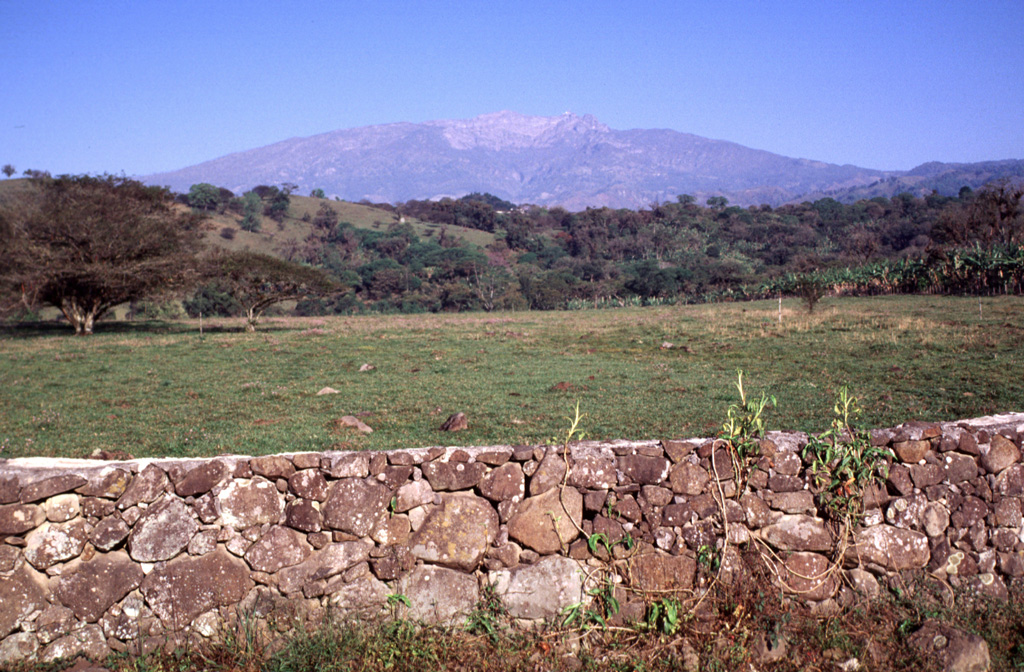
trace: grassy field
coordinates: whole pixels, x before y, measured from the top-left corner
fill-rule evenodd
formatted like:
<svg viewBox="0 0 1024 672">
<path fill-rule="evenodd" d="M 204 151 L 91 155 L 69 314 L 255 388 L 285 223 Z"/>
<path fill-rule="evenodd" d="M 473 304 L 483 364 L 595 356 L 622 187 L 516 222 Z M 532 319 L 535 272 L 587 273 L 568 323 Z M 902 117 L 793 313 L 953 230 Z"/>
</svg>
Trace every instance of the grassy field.
<svg viewBox="0 0 1024 672">
<path fill-rule="evenodd" d="M 586 416 L 581 427 L 590 439 L 672 438 L 714 435 L 730 403 L 736 401 L 736 369 L 743 369 L 748 392 L 775 394 L 779 406 L 768 415 L 770 428 L 816 431 L 826 429 L 835 392 L 845 384 L 861 399 L 866 426 L 887 426 L 910 419 L 947 420 L 1023 409 L 1020 378 L 1024 357 L 1024 300 L 1016 296 L 981 300 L 969 299 L 943 297 L 878 297 L 826 300 L 812 316 L 795 302 L 784 301 L 780 325 L 776 302 L 591 311 L 271 319 L 254 335 L 242 333 L 240 321 L 206 321 L 201 336 L 198 323 L 103 323 L 91 338 L 74 338 L 65 326 L 39 325 L 8 327 L 0 332 L 0 457 L 89 455 L 94 449 L 123 450 L 135 456 L 206 456 L 227 453 L 259 454 L 332 448 L 384 449 L 436 445 L 540 443 L 562 432 L 577 400 Z M 469 417 L 469 430 L 454 434 L 437 431 L 449 414 L 462 411 Z M 336 418 L 355 414 L 375 430 L 369 435 L 334 427 Z M 340 393 L 316 395 L 326 385 Z"/>
</svg>

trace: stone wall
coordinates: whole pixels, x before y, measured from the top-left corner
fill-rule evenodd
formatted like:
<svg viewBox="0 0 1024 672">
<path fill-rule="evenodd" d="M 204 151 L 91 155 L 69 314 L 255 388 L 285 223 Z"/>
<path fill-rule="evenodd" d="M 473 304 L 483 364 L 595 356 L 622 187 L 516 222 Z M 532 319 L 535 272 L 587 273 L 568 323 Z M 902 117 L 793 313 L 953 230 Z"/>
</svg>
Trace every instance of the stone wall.
<svg viewBox="0 0 1024 672">
<path fill-rule="evenodd" d="M 115 650 L 144 651 L 211 636 L 240 615 L 281 628 L 322 620 L 329 613 L 367 618 L 400 610 L 400 616 L 431 622 L 458 622 L 476 605 L 484 585 L 491 585 L 517 620 L 551 619 L 567 606 L 586 601 L 588 581 L 612 579 L 624 607 L 618 618 L 641 617 L 646 597 L 693 596 L 706 588 L 707 573 L 698 570 L 698 559 L 710 553 L 721 562 L 718 580 L 743 585 L 754 555 L 784 592 L 822 609 L 872 595 L 898 572 L 926 570 L 956 587 L 1000 598 L 1009 582 L 1024 576 L 1024 534 L 1022 530 L 1024 413 L 941 424 L 914 423 L 872 432 L 872 442 L 894 453 L 887 483 L 865 493 L 866 516 L 843 552 L 835 528 L 819 515 L 801 451 L 808 437 L 799 433 L 771 433 L 761 443 L 762 457 L 744 492 L 736 493 L 729 459 L 713 440 L 588 442 L 562 447 L 431 448 L 375 453 L 305 453 L 255 457 L 226 456 L 205 460 L 138 460 L 122 462 L 28 459 L 0 460 L 0 662 L 29 657 L 49 660 L 83 653 L 97 658 Z"/>
</svg>

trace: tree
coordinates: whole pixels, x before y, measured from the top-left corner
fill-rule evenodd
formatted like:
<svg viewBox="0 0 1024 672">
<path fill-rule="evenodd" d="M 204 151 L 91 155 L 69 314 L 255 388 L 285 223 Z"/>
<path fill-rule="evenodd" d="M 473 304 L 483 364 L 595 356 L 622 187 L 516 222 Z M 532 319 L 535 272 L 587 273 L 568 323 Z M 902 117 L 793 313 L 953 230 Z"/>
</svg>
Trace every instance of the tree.
<svg viewBox="0 0 1024 672">
<path fill-rule="evenodd" d="M 310 197 L 320 199 L 325 199 L 325 193 L 322 188 L 315 188 L 310 192 Z"/>
<path fill-rule="evenodd" d="M 243 218 L 239 226 L 244 230 L 251 232 L 260 232 L 261 224 L 262 204 L 259 196 L 253 190 L 244 194 L 242 198 Z"/>
<path fill-rule="evenodd" d="M 220 203 L 220 189 L 209 183 L 198 183 L 192 185 L 186 197 L 186 201 L 190 206 L 199 210 L 210 211 L 216 210 Z"/>
<path fill-rule="evenodd" d="M 7 178 L 9 178 L 17 171 L 12 164 L 5 164 L 2 169 L 2 171 Z"/>
<path fill-rule="evenodd" d="M 111 176 L 60 176 L 54 179 L 45 174 L 31 179 L 32 189 L 16 203 L 4 203 L 7 222 L 0 279 L 9 288 L 59 308 L 79 336 L 92 334 L 95 321 L 116 305 L 178 287 L 194 274 L 200 218 L 175 208 L 172 194 L 164 188 L 147 186 L 130 178 Z"/>
<path fill-rule="evenodd" d="M 728 199 L 723 196 L 712 196 L 707 199 L 706 203 L 708 207 L 715 209 L 724 209 L 728 204 Z"/>
<path fill-rule="evenodd" d="M 218 290 L 230 295 L 241 305 L 246 315 L 246 331 L 254 331 L 265 310 L 272 305 L 283 301 L 321 295 L 340 289 L 322 270 L 263 254 L 246 251 L 217 253 L 208 258 L 202 274 L 216 283 Z"/>
</svg>

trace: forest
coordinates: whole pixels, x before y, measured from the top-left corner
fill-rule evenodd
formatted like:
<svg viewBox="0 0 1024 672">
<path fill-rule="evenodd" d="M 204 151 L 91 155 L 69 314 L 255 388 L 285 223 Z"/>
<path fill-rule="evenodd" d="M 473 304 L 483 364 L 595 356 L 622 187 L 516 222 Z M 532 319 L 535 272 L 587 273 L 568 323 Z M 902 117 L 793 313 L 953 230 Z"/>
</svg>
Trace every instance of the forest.
<svg viewBox="0 0 1024 672">
<path fill-rule="evenodd" d="M 1004 181 L 976 190 L 964 187 L 956 197 L 899 195 L 843 204 L 831 198 L 776 207 L 731 207 L 724 197 L 712 197 L 702 206 L 688 195 L 638 211 L 591 208 L 579 212 L 515 205 L 485 193 L 440 200 L 373 205 L 399 217 L 381 230 L 358 229 L 334 217 L 329 201 L 323 203 L 302 249 L 292 249 L 292 259 L 323 267 L 348 289 L 344 293 L 303 301 L 297 309 L 306 314 L 362 311 L 421 311 L 573 308 L 763 298 L 782 294 L 804 296 L 810 306 L 823 294 L 941 293 L 964 294 L 1020 293 L 1024 284 L 1024 212 L 1021 207 L 1022 185 Z M 469 245 L 444 227 L 474 229 L 495 233 L 494 242 L 482 247 Z M 438 236 L 424 241 L 406 222 L 413 218 L 443 225 Z"/>
<path fill-rule="evenodd" d="M 1024 185 L 1000 180 L 977 190 L 964 186 L 956 196 L 902 194 L 845 204 L 831 198 L 779 206 L 734 207 L 721 195 L 700 204 L 689 194 L 639 210 L 592 208 L 580 211 L 513 204 L 489 194 L 399 203 L 362 203 L 363 211 L 373 213 L 373 222 L 355 224 L 340 215 L 348 204 L 326 198 L 319 188 L 302 198 L 295 184 L 261 185 L 241 195 L 209 184 L 195 184 L 185 195 L 111 176 L 57 176 L 33 170 L 26 180 L 8 180 L 0 197 L 0 245 L 8 262 L 1 273 L 7 319 L 31 319 L 44 303 L 58 308 L 81 335 L 115 306 L 131 303 L 133 315 L 155 317 L 185 310 L 191 316 L 245 315 L 252 330 L 265 310 L 287 310 L 303 315 L 415 312 L 571 309 L 744 300 L 782 296 L 801 296 L 810 311 L 822 296 L 906 293 L 959 294 L 1020 294 L 1024 285 Z"/>
</svg>

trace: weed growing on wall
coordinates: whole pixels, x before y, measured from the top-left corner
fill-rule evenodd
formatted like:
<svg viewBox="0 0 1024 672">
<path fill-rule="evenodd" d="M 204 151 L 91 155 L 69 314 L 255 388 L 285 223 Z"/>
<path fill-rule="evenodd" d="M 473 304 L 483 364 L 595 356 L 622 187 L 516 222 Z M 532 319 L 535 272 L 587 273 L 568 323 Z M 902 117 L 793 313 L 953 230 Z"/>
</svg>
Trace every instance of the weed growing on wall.
<svg viewBox="0 0 1024 672">
<path fill-rule="evenodd" d="M 843 527 L 847 528 L 859 521 L 863 510 L 863 495 L 865 488 L 874 483 L 882 483 L 888 477 L 888 464 L 891 454 L 887 449 L 872 446 L 869 433 L 856 427 L 861 411 L 856 397 L 844 385 L 840 390 L 833 408 L 834 416 L 831 427 L 820 435 L 811 437 L 803 452 L 804 460 L 810 460 L 810 471 L 816 487 L 820 489 L 817 495 L 817 502 L 823 513 Z"/>
<path fill-rule="evenodd" d="M 765 421 L 766 409 L 770 406 L 774 408 L 777 404 L 775 397 L 767 395 L 763 390 L 758 398 L 748 398 L 743 385 L 743 371 L 738 369 L 736 387 L 740 396 L 740 403 L 729 405 L 726 419 L 722 426 L 720 437 L 723 441 L 732 463 L 737 497 L 741 494 L 751 471 L 755 468 L 755 460 L 760 454 L 760 438 L 765 434 Z"/>
</svg>

